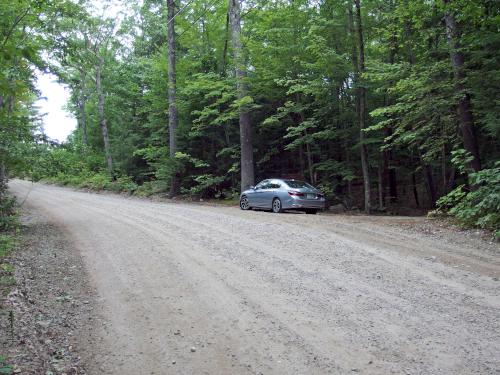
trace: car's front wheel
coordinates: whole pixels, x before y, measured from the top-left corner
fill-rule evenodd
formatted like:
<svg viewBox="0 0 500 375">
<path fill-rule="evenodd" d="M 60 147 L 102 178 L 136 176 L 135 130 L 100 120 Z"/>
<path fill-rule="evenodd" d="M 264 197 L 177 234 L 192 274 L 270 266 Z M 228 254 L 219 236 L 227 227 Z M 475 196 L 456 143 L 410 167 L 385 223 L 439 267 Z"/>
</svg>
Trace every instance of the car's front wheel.
<svg viewBox="0 0 500 375">
<path fill-rule="evenodd" d="M 251 208 L 247 197 L 246 196 L 242 196 L 240 199 L 240 208 L 243 210 L 250 210 Z"/>
<path fill-rule="evenodd" d="M 278 198 L 274 198 L 272 202 L 272 211 L 275 213 L 279 213 L 283 212 L 282 204 L 280 199 Z"/>
</svg>

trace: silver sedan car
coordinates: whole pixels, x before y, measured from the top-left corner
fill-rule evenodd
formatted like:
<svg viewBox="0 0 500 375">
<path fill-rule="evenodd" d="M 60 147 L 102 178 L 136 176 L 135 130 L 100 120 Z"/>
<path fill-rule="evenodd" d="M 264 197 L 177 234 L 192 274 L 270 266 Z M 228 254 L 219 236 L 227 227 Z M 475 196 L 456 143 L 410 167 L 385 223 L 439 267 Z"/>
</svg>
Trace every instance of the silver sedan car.
<svg viewBox="0 0 500 375">
<path fill-rule="evenodd" d="M 308 214 L 316 214 L 318 210 L 325 209 L 325 199 L 323 194 L 317 189 L 306 182 L 289 179 L 267 179 L 252 187 L 242 192 L 240 198 L 240 209 L 247 210 L 254 208 L 269 209 L 276 213 L 282 212 L 285 210 L 299 210 L 304 211 Z"/>
</svg>

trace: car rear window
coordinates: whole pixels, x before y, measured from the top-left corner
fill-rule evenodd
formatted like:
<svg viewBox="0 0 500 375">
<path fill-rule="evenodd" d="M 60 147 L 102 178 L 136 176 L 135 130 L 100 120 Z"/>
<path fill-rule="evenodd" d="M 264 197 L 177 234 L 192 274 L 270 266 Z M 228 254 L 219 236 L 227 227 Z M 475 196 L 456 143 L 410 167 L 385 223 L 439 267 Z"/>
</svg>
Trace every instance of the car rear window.
<svg viewBox="0 0 500 375">
<path fill-rule="evenodd" d="M 313 188 L 312 186 L 307 183 L 303 181 L 290 180 L 286 180 L 284 181 L 289 187 L 294 188 Z"/>
</svg>

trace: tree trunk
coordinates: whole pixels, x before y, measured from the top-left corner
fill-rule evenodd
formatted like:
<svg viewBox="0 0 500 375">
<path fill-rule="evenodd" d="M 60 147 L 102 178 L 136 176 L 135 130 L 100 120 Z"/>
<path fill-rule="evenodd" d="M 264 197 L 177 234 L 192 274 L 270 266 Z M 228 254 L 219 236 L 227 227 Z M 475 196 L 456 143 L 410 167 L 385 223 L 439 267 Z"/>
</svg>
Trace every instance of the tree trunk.
<svg viewBox="0 0 500 375">
<path fill-rule="evenodd" d="M 428 192 L 431 205 L 431 208 L 435 208 L 436 200 L 437 202 L 437 197 L 436 186 L 434 180 L 433 171 L 431 166 L 427 164 L 424 165 L 425 174 L 427 185 Z"/>
<path fill-rule="evenodd" d="M 85 82 L 86 76 L 84 72 L 82 76 L 81 86 L 81 90 L 79 102 L 80 121 L 80 125 L 82 132 L 83 139 L 83 143 L 87 146 L 88 144 L 87 123 L 86 112 L 85 107 L 86 109 L 86 99 L 87 101 L 86 92 L 86 86 Z"/>
<path fill-rule="evenodd" d="M 420 206 L 418 192 L 416 178 L 416 172 L 414 171 L 413 170 L 411 174 L 412 178 L 412 188 L 416 206 L 418 209 Z"/>
<path fill-rule="evenodd" d="M 175 0 L 167 0 L 168 20 L 168 91 L 169 113 L 169 156 L 173 162 L 177 150 L 176 131 L 178 124 L 178 114 L 176 102 L 176 70 L 175 47 Z M 180 187 L 178 174 L 176 170 L 171 177 L 171 185 L 169 195 L 170 199 L 177 195 Z"/>
<path fill-rule="evenodd" d="M 307 141 L 305 144 L 307 161 L 309 180 L 310 183 L 314 185 L 315 183 L 313 167 L 313 158 L 311 150 L 310 145 Z M 300 121 L 299 125 L 305 121 L 305 116 L 304 114 L 301 110 L 298 117 Z M 301 102 L 300 94 L 298 92 L 296 95 L 296 101 L 299 105 Z M 307 130 L 304 130 L 304 138 L 308 136 Z"/>
<path fill-rule="evenodd" d="M 311 184 L 315 185 L 315 181 L 313 167 L 313 162 L 312 155 L 309 143 L 306 143 L 306 152 L 308 165 L 308 169 L 309 177 Z M 305 134 L 307 137 L 307 133 L 305 130 Z"/>
<path fill-rule="evenodd" d="M 230 20 L 229 12 L 229 8 L 228 11 L 226 15 L 226 22 L 225 31 L 224 46 L 222 56 L 222 60 L 220 70 L 220 75 L 225 77 L 226 73 L 226 66 L 227 54 L 228 46 L 229 26 L 229 18 Z"/>
<path fill-rule="evenodd" d="M 444 17 L 446 28 L 446 32 L 449 45 L 451 62 L 454 72 L 456 90 L 460 97 L 457 104 L 458 119 L 460 124 L 460 129 L 465 149 L 471 154 L 473 158 L 469 165 L 472 170 L 478 172 L 481 168 L 481 164 L 479 150 L 476 136 L 470 96 L 467 92 L 464 83 L 466 77 L 465 70 L 465 56 L 460 50 L 460 32 L 454 16 L 448 8 Z M 447 7 L 451 2 L 451 0 L 442 0 Z"/>
<path fill-rule="evenodd" d="M 383 166 L 379 164 L 377 169 L 378 175 L 378 207 L 379 211 L 383 211 L 384 209 L 385 204 L 384 199 L 384 194 L 383 173 Z"/>
<path fill-rule="evenodd" d="M 358 117 L 360 133 L 360 151 L 362 169 L 364 186 L 365 213 L 370 214 L 371 208 L 371 192 L 369 170 L 367 146 L 364 142 L 365 138 L 364 130 L 366 126 L 366 88 L 361 85 L 361 76 L 365 70 L 365 59 L 364 48 L 363 29 L 362 25 L 360 0 L 354 0 L 356 9 L 356 15 L 358 50 L 357 85 L 357 94 L 359 98 L 359 110 Z"/>
<path fill-rule="evenodd" d="M 384 205 L 386 204 L 387 194 L 391 204 L 397 202 L 397 186 L 396 171 L 393 165 L 394 161 L 394 157 L 392 148 L 383 151 L 384 163 L 384 170 L 383 181 L 384 185 L 383 196 Z M 397 41 L 395 33 L 392 33 L 389 49 L 389 64 L 394 64 L 397 47 Z M 384 137 L 387 138 L 391 137 L 393 133 L 392 125 L 388 125 L 384 130 Z M 387 106 L 391 104 L 389 93 L 386 93 L 384 104 Z M 391 9 L 394 9 L 394 4 L 391 0 Z"/>
<path fill-rule="evenodd" d="M 237 85 L 237 98 L 241 99 L 247 96 L 247 88 L 245 83 L 246 71 L 241 40 L 241 31 L 240 0 L 229 0 L 229 13 L 233 51 L 234 57 L 235 73 Z M 242 191 L 254 184 L 253 147 L 252 140 L 252 128 L 250 118 L 250 114 L 245 108 L 240 108 L 239 118 L 241 153 L 241 189 Z"/>
<path fill-rule="evenodd" d="M 454 186 L 455 182 L 456 174 L 456 169 L 454 168 L 452 168 L 450 174 L 450 176 L 448 180 L 444 194 L 446 194 L 452 190 Z"/>
<path fill-rule="evenodd" d="M 304 179 L 306 174 L 305 171 L 305 164 L 304 157 L 303 146 L 301 145 L 300 144 L 298 148 L 299 154 L 299 163 L 301 178 Z"/>
<path fill-rule="evenodd" d="M 104 94 L 102 88 L 101 81 L 102 75 L 102 71 L 104 64 L 104 60 L 100 55 L 98 58 L 98 63 L 96 69 L 96 88 L 98 96 L 98 105 L 99 121 L 102 133 L 104 145 L 105 155 L 107 164 L 108 172 L 110 176 L 114 181 L 115 178 L 113 167 L 113 162 L 111 152 L 107 122 L 104 111 Z"/>
<path fill-rule="evenodd" d="M 0 162 L 0 199 L 7 187 L 7 176 L 5 164 L 3 160 L 1 161 Z"/>
<path fill-rule="evenodd" d="M 442 186 L 443 192 L 442 190 L 442 195 L 445 195 L 447 192 L 447 177 L 446 158 L 447 152 L 445 143 L 443 143 L 442 147 L 441 164 L 442 182 Z"/>
</svg>

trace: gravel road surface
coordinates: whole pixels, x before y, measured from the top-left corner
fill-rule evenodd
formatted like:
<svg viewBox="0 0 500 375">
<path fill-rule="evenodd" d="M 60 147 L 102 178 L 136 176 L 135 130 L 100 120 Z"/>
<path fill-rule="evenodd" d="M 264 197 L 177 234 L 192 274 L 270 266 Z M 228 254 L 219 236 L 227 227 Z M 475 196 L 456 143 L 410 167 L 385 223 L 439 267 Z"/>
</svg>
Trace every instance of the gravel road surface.
<svg viewBox="0 0 500 375">
<path fill-rule="evenodd" d="M 96 289 L 95 310 L 99 312 L 95 346 L 86 349 L 92 374 L 390 374 L 500 374 L 500 251 L 498 245 L 462 234 L 438 236 L 413 230 L 423 219 L 411 218 L 284 214 L 240 210 L 232 207 L 156 202 L 107 194 L 96 194 L 15 180 L 10 182 L 10 188 L 29 209 L 38 210 L 64 230 L 76 252 L 81 253 L 92 287 Z"/>
</svg>

